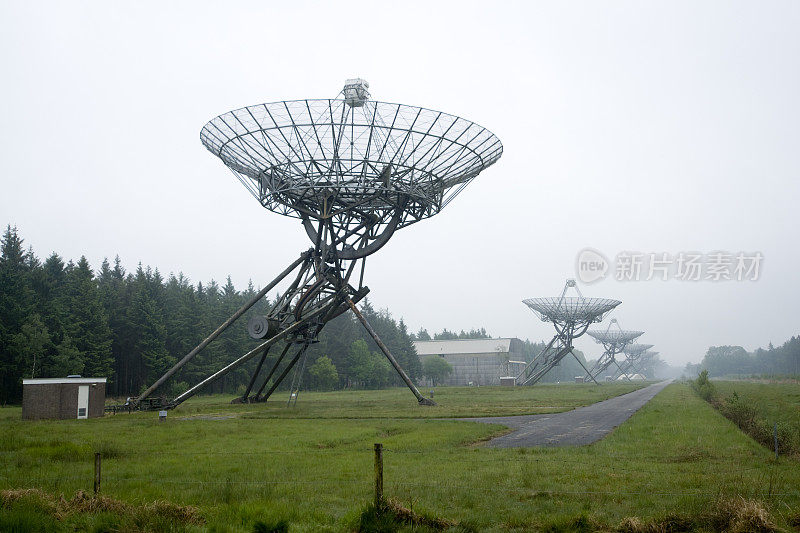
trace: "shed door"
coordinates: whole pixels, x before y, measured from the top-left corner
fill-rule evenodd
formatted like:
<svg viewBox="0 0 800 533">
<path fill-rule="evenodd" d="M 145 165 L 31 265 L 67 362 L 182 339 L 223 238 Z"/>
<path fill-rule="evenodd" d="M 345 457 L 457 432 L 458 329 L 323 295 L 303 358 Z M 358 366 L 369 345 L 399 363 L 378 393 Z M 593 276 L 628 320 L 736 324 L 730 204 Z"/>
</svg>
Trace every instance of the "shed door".
<svg viewBox="0 0 800 533">
<path fill-rule="evenodd" d="M 81 385 L 78 389 L 77 414 L 77 419 L 84 419 L 88 418 L 89 390 L 89 385 Z"/>
</svg>

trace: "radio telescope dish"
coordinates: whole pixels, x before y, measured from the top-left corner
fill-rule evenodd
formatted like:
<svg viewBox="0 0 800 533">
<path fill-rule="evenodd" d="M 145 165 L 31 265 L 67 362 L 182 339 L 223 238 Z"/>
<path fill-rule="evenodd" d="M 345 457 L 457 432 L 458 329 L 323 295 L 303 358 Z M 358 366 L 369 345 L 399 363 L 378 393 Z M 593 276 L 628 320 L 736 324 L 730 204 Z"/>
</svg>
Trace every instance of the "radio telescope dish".
<svg viewBox="0 0 800 533">
<path fill-rule="evenodd" d="M 529 307 L 542 321 L 560 324 L 584 324 L 602 321 L 604 315 L 621 303 L 621 301 L 601 298 L 587 298 L 582 295 L 574 279 L 567 279 L 561 295 L 557 297 L 524 299 L 523 303 Z M 566 296 L 567 291 L 572 287 L 578 296 Z"/>
<path fill-rule="evenodd" d="M 223 162 L 263 207 L 276 213 L 299 218 L 313 246 L 150 387 L 136 401 L 138 405 L 254 305 L 285 279 L 292 280 L 272 305 L 266 316 L 248 318 L 248 334 L 262 343 L 176 397 L 166 407 L 175 407 L 204 387 L 257 356 L 259 360 L 240 402 L 266 401 L 300 360 L 292 381 L 290 401 L 296 401 L 308 346 L 313 343 L 327 322 L 351 309 L 421 404 L 432 405 L 433 401 L 423 397 L 355 305 L 370 290 L 363 282 L 366 257 L 381 249 L 397 229 L 435 215 L 473 179 L 502 156 L 503 148 L 498 138 L 482 126 L 457 116 L 420 107 L 371 100 L 366 80 L 348 79 L 337 98 L 281 101 L 244 107 L 220 115 L 208 122 L 199 133 L 203 146 Z M 282 350 L 264 376 L 261 372 L 272 347 L 282 342 Z M 352 276 L 358 263 L 359 274 Z"/>
<path fill-rule="evenodd" d="M 601 322 L 604 315 L 621 303 L 621 301 L 601 298 L 567 297 L 552 297 L 548 298 L 534 298 L 522 300 L 543 322 L 556 322 L 563 323 L 567 322 L 584 323 Z"/>
<path fill-rule="evenodd" d="M 630 356 L 637 357 L 654 346 L 655 345 L 649 344 L 645 344 L 637 343 L 628 345 L 623 351 L 624 355 Z"/>
<path fill-rule="evenodd" d="M 634 364 L 640 359 L 643 353 L 654 346 L 651 344 L 633 343 L 635 344 L 629 344 L 621 351 L 626 357 L 620 366 L 621 372 L 614 376 L 614 380 L 621 375 L 625 375 L 626 377 L 635 372 L 629 372 L 634 368 Z"/>
<path fill-rule="evenodd" d="M 596 339 L 599 343 L 606 344 L 620 344 L 624 345 L 642 335 L 645 333 L 641 331 L 623 330 L 617 331 L 589 331 L 587 334 Z"/>
<path fill-rule="evenodd" d="M 548 298 L 530 298 L 522 301 L 543 321 L 552 322 L 556 330 L 556 335 L 534 359 L 525 368 L 516 378 L 521 385 L 535 384 L 570 352 L 583 367 L 583 362 L 574 355 L 572 341 L 584 334 L 590 324 L 601 321 L 606 314 L 620 304 L 620 301 L 600 298 L 587 298 L 582 295 L 574 279 L 568 279 L 560 296 Z M 566 296 L 570 288 L 574 289 L 578 296 Z"/>
<path fill-rule="evenodd" d="M 257 104 L 225 113 L 209 121 L 201 131 L 201 141 L 207 149 L 221 160 L 264 207 L 276 213 L 301 218 L 313 243 L 317 241 L 320 229 L 330 235 L 328 240 L 339 249 L 339 256 L 346 259 L 363 257 L 381 247 L 395 230 L 436 214 L 482 171 L 500 158 L 503 148 L 498 138 L 484 127 L 454 115 L 419 107 L 370 100 L 366 81 L 348 80 L 338 99 L 309 99 Z"/>
<path fill-rule="evenodd" d="M 604 347 L 604 351 L 591 370 L 588 374 L 591 378 L 595 379 L 607 369 L 611 364 L 615 364 L 620 373 L 624 374 L 623 370 L 615 359 L 616 355 L 623 352 L 628 345 L 634 340 L 645 333 L 641 331 L 623 330 L 620 326 L 616 318 L 611 320 L 608 326 L 605 330 L 596 330 L 588 331 L 588 334 Z M 618 329 L 611 329 L 615 324 Z"/>
</svg>

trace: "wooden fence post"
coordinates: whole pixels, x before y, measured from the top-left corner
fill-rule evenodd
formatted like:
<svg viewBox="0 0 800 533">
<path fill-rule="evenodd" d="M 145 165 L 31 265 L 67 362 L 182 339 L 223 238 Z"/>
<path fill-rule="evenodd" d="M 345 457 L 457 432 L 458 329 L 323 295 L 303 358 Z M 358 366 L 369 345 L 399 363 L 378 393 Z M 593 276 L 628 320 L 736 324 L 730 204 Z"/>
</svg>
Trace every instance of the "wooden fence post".
<svg viewBox="0 0 800 533">
<path fill-rule="evenodd" d="M 374 463 L 375 485 L 375 505 L 378 509 L 383 505 L 383 447 L 381 443 L 374 443 Z"/>
<path fill-rule="evenodd" d="M 94 459 L 94 494 L 96 495 L 100 492 L 101 478 L 101 453 L 97 452 Z"/>
<path fill-rule="evenodd" d="M 774 440 L 775 458 L 777 461 L 778 457 L 778 438 L 777 423 L 775 423 L 774 428 Z"/>
</svg>

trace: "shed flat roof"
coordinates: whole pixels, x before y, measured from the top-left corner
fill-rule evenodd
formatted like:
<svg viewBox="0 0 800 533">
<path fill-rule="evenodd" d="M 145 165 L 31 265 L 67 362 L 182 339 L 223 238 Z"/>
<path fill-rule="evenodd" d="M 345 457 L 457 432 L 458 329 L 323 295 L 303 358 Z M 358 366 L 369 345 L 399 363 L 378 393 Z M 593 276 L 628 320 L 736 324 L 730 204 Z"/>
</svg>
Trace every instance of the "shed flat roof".
<svg viewBox="0 0 800 533">
<path fill-rule="evenodd" d="M 107 378 L 39 378 L 35 379 L 23 379 L 23 385 L 53 384 L 81 384 L 102 383 L 106 383 Z"/>
<path fill-rule="evenodd" d="M 445 340 L 419 341 L 414 341 L 414 345 L 419 356 L 432 355 L 467 354 L 494 353 L 509 353 L 512 338 L 498 338 L 496 339 L 467 339 Z"/>
</svg>

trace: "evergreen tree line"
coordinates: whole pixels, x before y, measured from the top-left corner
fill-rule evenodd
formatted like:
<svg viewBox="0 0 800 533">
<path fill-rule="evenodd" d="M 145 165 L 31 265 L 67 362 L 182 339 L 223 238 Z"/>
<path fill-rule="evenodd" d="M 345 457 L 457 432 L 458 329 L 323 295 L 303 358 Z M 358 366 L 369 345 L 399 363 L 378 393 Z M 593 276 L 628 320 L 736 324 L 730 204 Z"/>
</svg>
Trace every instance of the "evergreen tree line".
<svg viewBox="0 0 800 533">
<path fill-rule="evenodd" d="M 703 369 L 708 370 L 708 375 L 712 377 L 735 375 L 791 375 L 800 376 L 800 336 L 793 336 L 782 345 L 778 347 L 769 344 L 767 349 L 759 348 L 752 352 L 747 352 L 742 346 L 713 346 L 708 349 L 701 362 L 695 365 L 689 364 L 686 369 L 689 374 L 697 374 Z"/>
<path fill-rule="evenodd" d="M 0 242 L 0 404 L 20 402 L 23 377 L 61 377 L 73 374 L 108 378 L 107 395 L 121 397 L 136 395 L 162 375 L 256 293 L 252 284 L 239 292 L 228 277 L 222 287 L 214 281 L 194 284 L 181 273 L 164 278 L 158 270 L 139 265 L 134 272 L 126 272 L 118 257 L 111 263 L 105 259 L 96 274 L 85 257 L 67 263 L 55 252 L 41 262 L 30 249 L 26 250 L 16 228 L 7 227 Z M 327 323 L 316 343 L 311 345 L 304 360 L 282 385 L 284 389 L 293 384 L 304 389 L 376 388 L 403 384 L 373 340 L 351 313 L 346 313 Z M 258 344 L 247 335 L 245 323 L 253 314 L 265 314 L 272 304 L 265 297 L 181 370 L 165 386 L 164 394 L 185 390 Z M 361 306 L 364 315 L 412 379 L 418 382 L 423 376 L 423 369 L 413 345 L 413 340 L 491 339 L 485 328 L 457 332 L 444 329 L 432 336 L 423 328 L 413 335 L 402 320 L 396 321 L 387 310 L 376 310 L 366 299 Z M 258 363 L 253 359 L 209 386 L 204 393 L 242 393 Z M 542 381 L 565 381 L 583 373 L 579 365 L 570 355 Z M 529 363 L 542 349 L 545 343 L 523 340 L 523 359 Z M 273 363 L 283 346 L 274 346 L 265 364 Z M 583 353 L 575 353 L 585 363 Z"/>
<path fill-rule="evenodd" d="M 257 292 L 251 283 L 243 292 L 236 289 L 229 277 L 223 287 L 214 282 L 193 284 L 182 273 L 164 278 L 158 270 L 139 265 L 135 272 L 126 272 L 118 257 L 111 263 L 105 259 L 96 274 L 85 257 L 67 263 L 55 252 L 42 262 L 30 250 L 26 250 L 16 228 L 8 227 L 2 237 L 0 252 L 0 404 L 20 402 L 23 377 L 61 377 L 73 374 L 108 378 L 107 395 L 123 397 L 138 394 L 178 361 Z M 317 342 L 309 347 L 303 364 L 285 380 L 284 389 L 294 380 L 295 387 L 329 389 L 349 387 L 374 388 L 403 384 L 380 350 L 351 312 L 344 314 L 327 324 Z M 174 376 L 164 392 L 170 394 L 197 382 L 258 344 L 246 334 L 246 320 L 255 314 L 265 314 L 271 303 L 265 297 Z M 421 378 L 421 365 L 404 321 L 396 321 L 387 310 L 375 310 L 367 300 L 361 306 L 364 315 L 412 379 Z M 209 386 L 205 392 L 242 392 L 255 368 L 255 359 Z M 273 363 L 283 346 L 277 345 L 265 363 Z"/>
<path fill-rule="evenodd" d="M 439 333 L 434 333 L 433 338 L 425 328 L 421 328 L 414 336 L 414 340 L 426 341 L 435 340 L 446 340 L 469 339 L 486 339 L 491 338 L 484 328 L 476 329 L 472 329 L 467 332 L 463 330 L 458 333 L 452 332 L 445 328 Z"/>
</svg>

